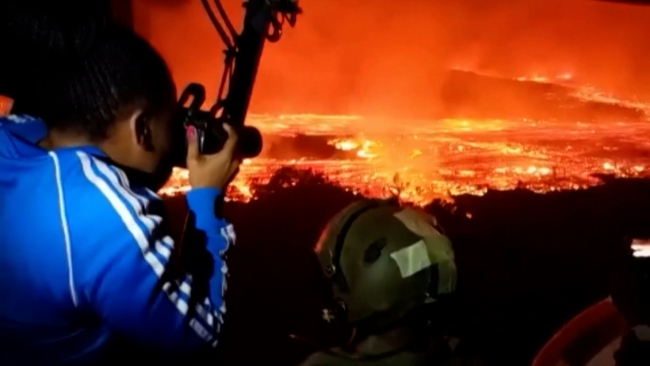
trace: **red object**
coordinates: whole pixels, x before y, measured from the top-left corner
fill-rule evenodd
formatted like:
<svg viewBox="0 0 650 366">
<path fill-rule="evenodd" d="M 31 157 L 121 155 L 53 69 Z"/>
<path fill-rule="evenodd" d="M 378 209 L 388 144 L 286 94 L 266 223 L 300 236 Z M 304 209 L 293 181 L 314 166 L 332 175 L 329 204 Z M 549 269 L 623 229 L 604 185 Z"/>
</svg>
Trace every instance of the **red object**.
<svg viewBox="0 0 650 366">
<path fill-rule="evenodd" d="M 533 360 L 532 366 L 559 366 L 574 365 L 597 366 L 615 366 L 613 355 L 618 348 L 621 338 L 628 330 L 626 322 L 617 311 L 609 297 L 591 306 L 576 316 L 565 325 L 550 339 Z"/>
<path fill-rule="evenodd" d="M 13 99 L 10 98 L 2 95 L 0 95 L 0 116 L 5 116 L 9 114 L 12 108 L 13 104 Z"/>
</svg>

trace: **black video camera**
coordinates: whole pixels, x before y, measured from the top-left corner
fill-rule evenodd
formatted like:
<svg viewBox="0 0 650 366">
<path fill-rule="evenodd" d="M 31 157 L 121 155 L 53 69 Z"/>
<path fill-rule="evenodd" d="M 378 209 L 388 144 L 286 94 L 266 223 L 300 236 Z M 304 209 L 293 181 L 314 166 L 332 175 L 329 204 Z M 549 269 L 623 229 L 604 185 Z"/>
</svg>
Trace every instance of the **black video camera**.
<svg viewBox="0 0 650 366">
<path fill-rule="evenodd" d="M 183 92 L 178 103 L 178 109 L 173 122 L 177 129 L 175 133 L 178 137 L 175 145 L 177 150 L 174 166 L 185 167 L 185 155 L 187 148 L 184 129 L 192 125 L 196 130 L 198 141 L 199 153 L 205 155 L 215 154 L 221 150 L 228 138 L 228 134 L 223 127 L 223 123 L 229 123 L 235 130 L 238 135 L 238 144 L 236 153 L 242 158 L 250 158 L 258 156 L 262 150 L 263 143 L 261 133 L 257 128 L 243 125 L 243 121 L 231 121 L 224 105 L 227 101 L 217 103 L 208 111 L 200 110 L 205 100 L 205 89 L 201 84 L 191 83 Z M 179 138 L 183 138 L 182 143 Z"/>
</svg>

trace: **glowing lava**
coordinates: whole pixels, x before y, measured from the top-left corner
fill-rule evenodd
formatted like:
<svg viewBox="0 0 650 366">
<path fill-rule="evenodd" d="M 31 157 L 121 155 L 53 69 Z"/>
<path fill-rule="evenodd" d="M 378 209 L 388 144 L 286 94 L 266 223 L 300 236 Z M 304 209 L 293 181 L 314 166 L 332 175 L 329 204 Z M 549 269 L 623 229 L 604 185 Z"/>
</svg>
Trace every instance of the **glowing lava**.
<svg viewBox="0 0 650 366">
<path fill-rule="evenodd" d="M 592 175 L 596 173 L 638 177 L 650 175 L 650 140 L 644 137 L 650 135 L 650 125 L 644 122 L 615 124 L 611 126 L 576 123 L 571 125 L 535 122 L 444 120 L 432 121 L 426 129 L 419 123 L 414 126 L 399 126 L 401 134 L 367 136 L 369 144 L 349 142 L 338 144 L 341 149 L 357 149 L 358 160 L 277 160 L 258 158 L 245 162 L 229 193 L 232 199 L 247 200 L 251 198 L 250 186 L 252 182 L 265 184 L 278 168 L 287 166 L 299 169 L 309 169 L 323 174 L 333 182 L 362 193 L 374 196 L 384 196 L 397 187 L 405 199 L 417 202 L 426 202 L 433 198 L 466 193 L 481 194 L 489 187 L 499 189 L 527 188 L 539 192 L 561 189 L 576 189 L 599 183 Z M 187 171 L 176 170 L 173 178 L 163 190 L 161 194 L 173 194 L 187 190 Z M 376 149 L 366 155 L 365 145 L 373 145 Z"/>
<path fill-rule="evenodd" d="M 520 188 L 541 192 L 563 189 L 580 189 L 602 182 L 594 175 L 603 174 L 621 177 L 650 177 L 650 124 L 647 120 L 648 105 L 635 101 L 625 101 L 587 87 L 572 86 L 559 103 L 566 103 L 567 98 L 597 106 L 596 112 L 609 105 L 636 112 L 637 119 L 620 118 L 613 114 L 609 122 L 582 120 L 568 122 L 564 120 L 442 118 L 425 120 L 403 118 L 313 115 L 249 115 L 248 123 L 257 127 L 267 136 L 294 136 L 299 135 L 328 136 L 327 145 L 346 152 L 345 157 L 328 159 L 304 157 L 295 159 L 274 159 L 267 154 L 244 163 L 240 173 L 228 192 L 230 199 L 247 201 L 253 198 L 252 184 L 265 184 L 279 167 L 306 169 L 322 174 L 332 182 L 348 189 L 371 196 L 386 196 L 398 192 L 403 199 L 422 204 L 436 198 L 446 198 L 461 194 L 482 194 L 490 188 L 502 190 Z M 570 83 L 572 77 L 568 73 L 551 78 L 536 76 L 510 79 L 515 83 L 543 83 L 559 85 Z M 174 177 L 160 193 L 175 194 L 187 190 L 187 171 L 175 170 Z"/>
</svg>

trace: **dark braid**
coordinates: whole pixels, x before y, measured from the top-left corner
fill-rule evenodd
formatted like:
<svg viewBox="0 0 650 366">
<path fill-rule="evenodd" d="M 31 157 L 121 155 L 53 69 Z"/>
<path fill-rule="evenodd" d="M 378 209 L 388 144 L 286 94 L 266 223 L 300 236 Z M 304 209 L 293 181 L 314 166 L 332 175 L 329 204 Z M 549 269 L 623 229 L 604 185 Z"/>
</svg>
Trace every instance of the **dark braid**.
<svg viewBox="0 0 650 366">
<path fill-rule="evenodd" d="M 67 0 L 62 3 L 78 3 L 82 12 L 75 14 L 72 8 L 63 9 L 60 1 L 48 1 L 56 5 L 44 5 L 34 0 L 20 5 L 6 5 L 10 0 L 0 0 L 0 34 L 4 34 L 11 46 L 17 50 L 28 49 L 10 57 L 0 57 L 0 66 L 7 71 L 0 81 L 0 93 L 8 95 L 16 100 L 16 111 L 35 115 L 44 119 L 49 128 L 87 135 L 92 141 L 105 139 L 112 124 L 135 108 L 141 108 L 152 116 L 173 105 L 175 98 L 175 90 L 170 73 L 162 57 L 145 41 L 129 30 L 118 27 L 110 22 L 106 10 L 100 6 L 83 5 L 81 0 Z M 28 6 L 30 2 L 39 4 L 32 8 Z M 85 4 L 93 3 L 97 0 L 85 0 Z"/>
<path fill-rule="evenodd" d="M 89 44 L 96 34 L 102 31 L 108 20 L 109 1 L 105 0 L 60 0 L 56 1 L 38 0 L 0 0 L 0 44 L 3 51 L 0 57 L 0 94 L 12 97 L 16 103 L 14 107 L 24 113 L 32 114 L 31 105 L 35 90 L 41 87 L 42 78 L 50 73 L 55 73 L 60 65 L 64 63 L 69 56 L 75 54 L 74 38 Z"/>
<path fill-rule="evenodd" d="M 49 128 L 85 134 L 95 140 L 105 139 L 112 124 L 126 113 L 137 107 L 154 114 L 174 105 L 175 91 L 170 73 L 163 59 L 148 43 L 128 30 L 114 26 L 97 40 L 82 58 L 69 61 L 67 65 L 45 82 L 45 86 L 38 98 L 39 115 L 44 118 Z"/>
</svg>

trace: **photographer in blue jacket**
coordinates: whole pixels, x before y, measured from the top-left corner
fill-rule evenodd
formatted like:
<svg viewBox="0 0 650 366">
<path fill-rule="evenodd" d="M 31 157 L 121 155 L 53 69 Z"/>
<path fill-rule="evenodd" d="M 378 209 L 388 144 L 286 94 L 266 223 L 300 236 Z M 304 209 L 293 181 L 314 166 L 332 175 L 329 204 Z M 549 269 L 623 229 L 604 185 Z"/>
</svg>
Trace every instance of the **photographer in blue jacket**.
<svg viewBox="0 0 650 366">
<path fill-rule="evenodd" d="M 222 255 L 235 240 L 233 227 L 215 212 L 215 204 L 241 163 L 234 153 L 237 135 L 226 125 L 229 138 L 221 152 L 205 157 L 198 153 L 195 129 L 187 129 L 187 164 L 192 188 L 185 197 L 197 231 L 205 238 L 205 252 L 212 264 L 212 275 L 204 281 L 197 281 L 190 272 L 176 271 L 170 276 L 170 259 L 177 246 L 168 233 L 160 199 L 155 193 L 171 174 L 174 128 L 171 122 L 176 100 L 176 89 L 165 61 L 148 43 L 130 31 L 107 25 L 85 24 L 78 33 L 64 34 L 56 20 L 44 14 L 27 15 L 13 25 L 28 28 L 20 34 L 41 38 L 39 54 L 49 54 L 47 71 L 40 81 L 23 87 L 31 87 L 29 110 L 33 115 L 11 115 L 0 119 L 0 287 L 0 365 L 85 364 L 100 360 L 116 338 L 125 338 L 163 354 L 181 354 L 216 345 L 225 310 L 224 295 L 227 267 Z M 6 53 L 0 57 L 25 57 L 20 52 Z"/>
</svg>

